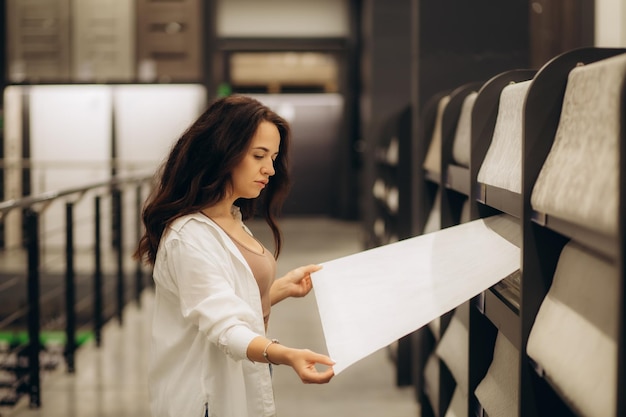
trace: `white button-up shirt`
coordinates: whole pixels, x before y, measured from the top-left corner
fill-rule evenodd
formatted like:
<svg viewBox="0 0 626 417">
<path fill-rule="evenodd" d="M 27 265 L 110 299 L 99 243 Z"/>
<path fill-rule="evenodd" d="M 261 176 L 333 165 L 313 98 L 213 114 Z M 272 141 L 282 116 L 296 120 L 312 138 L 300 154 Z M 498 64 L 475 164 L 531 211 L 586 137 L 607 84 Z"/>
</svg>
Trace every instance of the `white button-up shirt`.
<svg viewBox="0 0 626 417">
<path fill-rule="evenodd" d="M 153 274 L 156 288 L 153 320 L 151 362 L 149 381 L 153 417 L 204 417 L 208 408 L 208 416 L 229 417 L 246 417 L 275 416 L 275 407 L 269 367 L 266 363 L 254 363 L 247 358 L 247 348 L 252 339 L 265 333 L 259 289 L 251 270 L 240 252 L 225 232 L 211 220 L 199 212 L 176 219 L 164 231 L 157 253 Z"/>
</svg>

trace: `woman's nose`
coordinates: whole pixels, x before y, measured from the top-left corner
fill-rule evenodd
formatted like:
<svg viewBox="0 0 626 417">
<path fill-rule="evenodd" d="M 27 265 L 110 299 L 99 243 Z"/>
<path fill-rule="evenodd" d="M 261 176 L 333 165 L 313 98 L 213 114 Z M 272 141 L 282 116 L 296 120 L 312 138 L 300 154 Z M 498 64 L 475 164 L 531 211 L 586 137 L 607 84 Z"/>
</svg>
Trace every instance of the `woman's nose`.
<svg viewBox="0 0 626 417">
<path fill-rule="evenodd" d="M 274 162 L 275 161 L 272 161 L 266 165 L 263 170 L 263 173 L 266 175 L 271 176 L 275 175 Z"/>
</svg>

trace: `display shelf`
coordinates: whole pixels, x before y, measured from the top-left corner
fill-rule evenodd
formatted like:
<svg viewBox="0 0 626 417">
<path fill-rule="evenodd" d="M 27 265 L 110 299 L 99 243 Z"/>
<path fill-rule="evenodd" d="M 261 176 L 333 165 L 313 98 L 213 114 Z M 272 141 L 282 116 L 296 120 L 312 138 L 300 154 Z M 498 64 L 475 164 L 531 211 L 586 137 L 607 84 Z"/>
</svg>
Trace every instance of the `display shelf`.
<svg viewBox="0 0 626 417">
<path fill-rule="evenodd" d="M 470 195 L 471 185 L 470 186 L 469 168 L 454 164 L 453 158 L 453 150 L 454 142 L 464 102 L 468 95 L 475 93 L 482 87 L 483 82 L 472 82 L 463 85 L 453 90 L 450 94 L 450 100 L 443 115 L 442 122 L 442 142 L 441 151 L 442 179 L 440 182 L 447 188 L 468 196 Z"/>
<path fill-rule="evenodd" d="M 383 124 L 378 141 L 373 151 L 372 158 L 374 162 L 374 176 L 371 190 L 374 210 L 368 246 L 375 247 L 391 243 L 411 236 L 415 219 L 412 197 L 413 179 L 411 175 L 411 163 L 413 144 L 411 129 L 411 107 L 405 107 L 393 115 Z M 396 371 L 396 385 L 401 386 L 409 385 L 413 382 L 412 347 L 411 336 L 405 336 L 396 342 L 392 359 L 395 363 Z"/>
<path fill-rule="evenodd" d="M 407 161 L 410 156 L 411 143 L 410 126 L 410 108 L 405 108 L 390 118 L 384 125 L 378 142 L 373 153 L 375 175 L 371 191 L 374 202 L 374 223 L 372 227 L 372 246 L 383 245 L 409 236 L 412 220 L 410 195 L 411 181 L 408 171 L 410 167 Z"/>
<path fill-rule="evenodd" d="M 437 326 L 426 326 L 421 330 L 422 334 L 422 348 L 425 355 L 424 362 L 422 369 L 423 374 L 419 394 L 419 401 L 423 408 L 421 416 L 436 416 L 441 415 L 447 409 L 453 394 L 456 385 L 453 375 L 442 360 L 438 356 L 436 352 L 436 348 L 447 329 L 452 317 L 453 312 L 448 312 L 437 319 Z M 425 366 L 433 366 L 427 371 Z M 423 380 L 430 377 L 433 380 Z M 434 363 L 428 364 L 429 359 Z M 434 391 L 429 393 L 429 388 Z"/>
<path fill-rule="evenodd" d="M 519 337 L 520 321 L 519 317 L 521 306 L 521 271 L 518 269 L 501 280 L 482 294 L 476 306 L 494 325 L 504 333 L 519 350 Z M 515 246 L 520 247 L 522 239 L 520 222 L 518 218 L 510 214 L 500 213 L 483 219 L 485 224 L 502 237 Z"/>
<path fill-rule="evenodd" d="M 435 320 L 437 326 L 432 323 L 416 331 L 414 337 L 416 342 L 414 360 L 418 365 L 415 369 L 414 385 L 416 394 L 420 407 L 422 417 L 432 417 L 441 415 L 441 407 L 446 407 L 452 395 L 454 386 L 453 378 L 440 359 L 436 357 L 435 349 L 451 317 L 451 312 Z M 428 100 L 421 115 L 418 145 L 425 160 L 417 160 L 418 165 L 415 191 L 419 204 L 417 213 L 418 230 L 420 234 L 425 232 L 428 221 L 435 206 L 435 202 L 441 181 L 441 173 L 424 169 L 424 165 L 428 152 L 432 152 L 430 148 L 436 128 L 441 132 L 442 113 L 438 115 L 440 102 L 445 97 L 450 94 L 449 89 L 436 94 Z M 436 150 L 436 156 L 440 159 L 440 152 Z M 429 389 L 436 392 L 428 392 Z"/>
<path fill-rule="evenodd" d="M 470 214 L 473 219 L 484 217 L 486 213 L 480 209 L 485 206 L 487 212 L 491 211 L 488 204 L 480 204 L 480 195 L 481 189 L 478 185 L 478 173 L 487 153 L 493 137 L 498 111 L 500 96 L 504 88 L 511 83 L 530 80 L 536 74 L 536 70 L 524 69 L 517 69 L 501 73 L 491 78 L 480 88 L 473 107 L 471 127 L 472 131 L 471 140 L 470 182 L 473 186 L 472 204 L 470 208 Z M 515 204 L 506 204 L 507 208 Z"/>
<path fill-rule="evenodd" d="M 489 319 L 482 313 L 481 309 L 484 304 L 485 291 L 478 296 L 473 298 L 470 303 L 469 316 L 469 329 L 470 333 L 469 342 L 468 392 L 468 416 L 483 416 L 483 410 L 479 402 L 474 395 L 475 389 L 485 376 L 493 358 L 493 351 L 497 334 L 497 329 Z"/>
<path fill-rule="evenodd" d="M 530 334 L 541 306 L 552 285 L 556 268 L 564 246 L 569 242 L 578 242 L 604 259 L 611 259 L 618 269 L 620 294 L 616 314 L 619 329 L 617 339 L 617 375 L 615 387 L 617 393 L 625 391 L 624 360 L 624 221 L 625 193 L 624 154 L 625 133 L 624 110 L 621 111 L 620 132 L 621 137 L 619 194 L 620 208 L 619 229 L 616 236 L 611 237 L 592 231 L 586 226 L 537 211 L 532 207 L 531 198 L 536 183 L 548 155 L 551 151 L 560 121 L 563 101 L 571 70 L 579 66 L 592 63 L 625 53 L 626 49 L 614 48 L 582 48 L 559 55 L 545 65 L 537 74 L 526 98 L 523 153 L 522 226 L 523 237 L 522 266 L 523 277 L 522 281 L 521 332 L 522 362 L 520 378 L 520 417 L 532 417 L 546 415 L 579 415 L 580 411 L 572 408 L 567 399 L 568 395 L 547 381 L 536 362 L 529 357 L 526 348 Z M 603 411 L 602 415 L 617 416 L 626 415 L 626 398 L 618 393 L 614 403 L 608 405 L 615 411 L 609 412 Z M 624 93 L 622 89 L 620 103 L 624 104 Z M 594 96 L 608 93 L 597 90 Z"/>
<path fill-rule="evenodd" d="M 497 233 L 517 246 L 521 246 L 521 195 L 509 190 L 478 182 L 478 174 L 493 140 L 500 109 L 500 98 L 504 89 L 513 83 L 528 81 L 534 77 L 536 70 L 524 69 L 517 69 L 504 72 L 493 77 L 484 84 L 478 92 L 472 109 L 470 167 L 469 165 L 470 207 L 470 219 L 484 218 Z M 486 375 L 492 363 L 496 337 L 500 331 L 519 352 L 521 348 L 520 332 L 521 324 L 520 313 L 522 301 L 520 296 L 521 272 L 517 270 L 474 299 L 470 311 L 470 350 L 469 354 L 470 368 L 468 408 L 473 415 L 487 415 L 475 394 L 476 389 Z M 483 351 L 488 350 L 488 354 Z"/>
<path fill-rule="evenodd" d="M 585 227 L 560 218 L 533 210 L 531 214 L 531 221 L 539 225 L 547 228 L 567 238 L 584 242 L 591 249 L 599 253 L 612 259 L 617 259 L 619 255 L 619 245 L 615 237 L 606 235 Z"/>
<path fill-rule="evenodd" d="M 520 337 L 519 333 L 520 317 L 514 310 L 508 301 L 505 301 L 504 297 L 493 289 L 485 290 L 482 310 L 484 314 L 496 328 L 502 332 L 517 349 L 520 349 Z"/>
<path fill-rule="evenodd" d="M 487 218 L 504 215 L 507 223 L 505 230 L 494 230 L 519 248 L 521 205 L 521 194 L 478 182 L 478 174 L 494 136 L 500 103 L 500 97 L 504 88 L 513 83 L 527 81 L 534 77 L 537 71 L 528 69 L 517 69 L 501 73 L 486 81 L 478 92 L 472 109 L 470 166 L 468 171 L 470 192 L 470 219 Z M 470 343 L 469 362 L 470 383 L 468 399 L 468 414 L 483 416 L 487 414 L 476 397 L 475 390 L 486 375 L 492 362 L 495 340 L 499 330 L 507 338 L 516 349 L 520 350 L 520 333 L 521 321 L 520 316 L 521 300 L 520 289 L 521 272 L 517 270 L 473 299 L 470 315 Z"/>
<path fill-rule="evenodd" d="M 441 114 L 437 121 L 441 124 L 433 129 L 438 129 L 436 134 L 440 137 L 431 137 L 431 140 L 439 140 L 439 143 L 429 144 L 429 146 L 438 145 L 437 149 L 429 149 L 430 152 L 436 153 L 436 165 L 439 170 L 425 169 L 424 175 L 426 180 L 440 185 L 445 183 L 446 173 L 446 168 L 450 164 L 452 157 L 452 144 L 463 102 L 467 95 L 474 91 L 478 90 L 483 83 L 473 82 L 465 84 L 450 91 L 442 92 L 436 96 L 438 104 L 442 97 L 447 97 L 447 101 L 443 106 Z"/>
<path fill-rule="evenodd" d="M 447 167 L 445 185 L 446 188 L 453 190 L 464 195 L 469 196 L 470 194 L 470 168 L 456 165 L 449 164 Z"/>
<path fill-rule="evenodd" d="M 437 113 L 439 103 L 442 98 L 450 94 L 450 90 L 445 90 L 435 94 L 429 99 L 425 105 L 421 115 L 417 143 L 417 157 L 413 163 L 417 165 L 413 172 L 415 179 L 415 188 L 414 190 L 416 203 L 416 234 L 422 234 L 434 204 L 436 195 L 440 181 L 440 175 L 436 173 L 429 173 L 428 178 L 426 176 L 427 171 L 422 168 L 431 142 L 436 125 Z"/>
<path fill-rule="evenodd" d="M 439 122 L 439 126 L 434 125 L 428 137 L 432 140 L 439 140 L 438 149 L 429 143 L 429 152 L 433 152 L 436 157 L 430 160 L 431 166 L 437 166 L 438 170 L 423 169 L 423 189 L 427 192 L 426 199 L 434 199 L 439 192 L 440 208 L 435 213 L 431 212 L 431 216 L 437 216 L 440 229 L 461 223 L 463 206 L 469 196 L 469 175 L 465 175 L 463 185 L 459 176 L 458 184 L 465 193 L 448 188 L 446 184 L 450 176 L 446 170 L 451 161 L 452 145 L 463 102 L 469 94 L 478 90 L 483 83 L 473 81 L 452 90 L 441 92 L 433 97 L 431 106 L 440 105 L 443 97 L 447 99 L 445 105 L 436 119 L 435 123 Z M 422 416 L 444 415 L 451 403 L 457 384 L 450 370 L 441 358 L 437 358 L 435 370 L 430 370 L 429 376 L 436 379 L 437 395 L 433 396 L 426 392 L 422 393 Z M 432 351 L 431 355 L 437 355 L 436 350 L 442 338 L 453 315 L 459 310 L 455 309 L 436 319 L 438 326 L 427 325 L 431 333 L 436 332 L 429 341 L 429 346 Z M 433 204 L 428 207 L 431 211 L 435 209 Z M 464 357 L 463 361 L 468 362 L 468 356 Z M 469 323 L 469 316 L 464 319 Z M 439 129 L 437 133 L 433 133 L 435 129 Z M 441 135 L 436 139 L 435 134 Z M 427 351 L 427 347 L 422 350 Z"/>
<path fill-rule="evenodd" d="M 624 262 L 626 223 L 626 127 L 626 79 L 620 90 L 620 136 L 618 229 L 606 233 L 598 231 L 584 222 L 580 224 L 558 215 L 544 213 L 531 207 L 530 201 L 534 185 L 553 144 L 569 74 L 572 69 L 626 52 L 623 48 L 585 48 L 571 51 L 556 57 L 539 70 L 512 70 L 497 75 L 480 86 L 472 109 L 470 167 L 454 164 L 443 147 L 449 146 L 443 133 L 446 123 L 442 122 L 442 173 L 422 171 L 421 185 L 427 200 L 442 190 L 441 228 L 460 223 L 460 208 L 469 196 L 470 219 L 482 218 L 486 221 L 507 216 L 506 233 L 493 229 L 521 250 L 520 268 L 471 300 L 469 307 L 468 397 L 467 412 L 470 416 L 487 415 L 473 392 L 491 369 L 496 338 L 500 334 L 514 347 L 507 351 L 519 361 L 519 375 L 514 377 L 517 404 L 516 417 L 595 415 L 578 411 L 571 401 L 572 393 L 552 381 L 540 366 L 529 357 L 526 350 L 530 331 L 537 317 L 539 309 L 551 287 L 559 259 L 570 242 L 581 244 L 589 254 L 616 268 L 619 274 L 617 293 L 617 309 L 611 304 L 609 315 L 617 320 L 616 358 L 609 357 L 610 365 L 615 358 L 617 393 L 626 392 L 626 325 L 625 321 L 626 275 Z M 521 193 L 478 182 L 478 172 L 485 158 L 494 132 L 501 92 L 508 84 L 528 81 L 521 115 L 523 123 L 521 154 Z M 445 382 L 446 365 L 442 363 L 439 367 L 436 404 L 431 404 L 422 384 L 416 385 L 418 397 L 423 404 L 422 416 L 445 415 L 447 405 L 440 401 L 455 387 L 455 380 Z M 430 325 L 418 333 L 428 342 L 421 344 L 422 372 L 427 357 L 438 344 Z M 626 397 L 618 394 L 608 413 L 597 414 L 614 417 L 626 415 Z M 572 323 L 562 322 L 561 331 Z M 587 274 L 595 279 L 593 271 Z"/>
<path fill-rule="evenodd" d="M 518 315 L 520 311 L 521 299 L 521 271 L 517 270 L 492 287 L 492 291 L 506 304 L 508 308 Z"/>
<path fill-rule="evenodd" d="M 439 181 L 441 196 L 440 225 L 444 228 L 458 224 L 462 221 L 463 207 L 470 193 L 469 169 L 453 164 L 453 147 L 462 112 L 464 102 L 469 95 L 478 91 L 483 83 L 479 82 L 469 82 L 453 90 L 449 94 L 450 98 L 442 115 L 440 156 L 441 162 L 441 169 Z"/>
<path fill-rule="evenodd" d="M 478 183 L 476 187 L 476 200 L 485 205 L 511 215 L 517 218 L 521 218 L 521 195 L 512 191 L 489 185 L 481 183 Z"/>
<path fill-rule="evenodd" d="M 424 174 L 424 178 L 425 180 L 438 185 L 440 184 L 440 174 L 435 172 L 429 171 L 425 171 Z"/>
<path fill-rule="evenodd" d="M 518 221 L 521 216 L 521 195 L 509 190 L 478 182 L 478 174 L 493 140 L 500 109 L 500 99 L 503 89 L 511 84 L 530 80 L 536 75 L 536 70 L 519 69 L 504 72 L 493 77 L 482 86 L 475 100 L 472 113 L 470 166 L 469 173 L 471 187 L 470 214 L 471 219 L 482 218 L 488 219 L 492 216 L 505 216 L 504 230 L 493 229 L 519 248 L 521 226 Z M 484 355 L 476 356 L 481 337 L 486 333 L 495 335 L 499 330 L 519 352 L 521 348 L 520 332 L 521 324 L 520 314 L 521 304 L 521 272 L 517 270 L 475 298 L 471 314 L 474 318 L 470 333 L 470 382 L 469 409 L 482 415 L 486 414 L 475 396 L 474 391 L 481 381 L 478 376 L 484 377 L 492 360 Z"/>
</svg>

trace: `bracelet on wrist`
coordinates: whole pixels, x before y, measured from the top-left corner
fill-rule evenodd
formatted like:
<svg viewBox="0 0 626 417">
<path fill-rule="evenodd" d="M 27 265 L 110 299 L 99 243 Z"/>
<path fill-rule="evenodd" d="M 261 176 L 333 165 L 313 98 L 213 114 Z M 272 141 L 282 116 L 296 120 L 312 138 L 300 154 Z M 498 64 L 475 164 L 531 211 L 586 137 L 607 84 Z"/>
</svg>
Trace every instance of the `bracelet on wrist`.
<svg viewBox="0 0 626 417">
<path fill-rule="evenodd" d="M 280 344 L 280 342 L 276 339 L 271 339 L 269 343 L 268 342 L 263 351 L 263 356 L 267 362 L 273 365 L 278 365 L 280 364 L 271 361 L 268 356 L 267 350 L 271 344 Z"/>
</svg>

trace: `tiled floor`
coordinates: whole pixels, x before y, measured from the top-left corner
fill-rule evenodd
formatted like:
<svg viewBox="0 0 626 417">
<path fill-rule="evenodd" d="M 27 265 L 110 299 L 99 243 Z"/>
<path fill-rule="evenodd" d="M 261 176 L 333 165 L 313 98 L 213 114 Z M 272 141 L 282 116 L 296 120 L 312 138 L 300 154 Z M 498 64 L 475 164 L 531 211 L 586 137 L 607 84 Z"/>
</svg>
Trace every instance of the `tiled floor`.
<svg viewBox="0 0 626 417">
<path fill-rule="evenodd" d="M 122 327 L 115 321 L 110 322 L 104 330 L 102 347 L 98 349 L 90 344 L 83 346 L 77 354 L 76 374 L 68 375 L 61 369 L 45 377 L 42 384 L 42 408 L 29 410 L 26 398 L 11 410 L 0 410 L 1 417 L 149 417 L 146 380 L 149 346 L 149 326 L 152 297 L 151 291 L 146 291 L 141 300 L 141 309 L 133 303 L 126 308 Z M 394 383 L 394 369 L 384 349 L 349 367 L 326 385 L 306 385 L 301 383 L 293 371 L 286 367 L 275 367 L 274 381 L 278 415 L 282 417 L 336 416 L 345 417 L 414 417 L 419 415 L 412 388 L 397 388 Z M 285 247 L 278 263 L 279 275 L 302 264 L 317 263 L 361 251 L 359 225 L 328 219 L 285 219 L 282 223 L 285 241 Z M 323 335 L 313 293 L 303 299 L 288 299 L 273 308 L 269 332 L 284 344 L 325 352 Z M 271 240 L 263 224 L 253 222 L 250 227 L 267 246 L 271 248 Z"/>
</svg>

